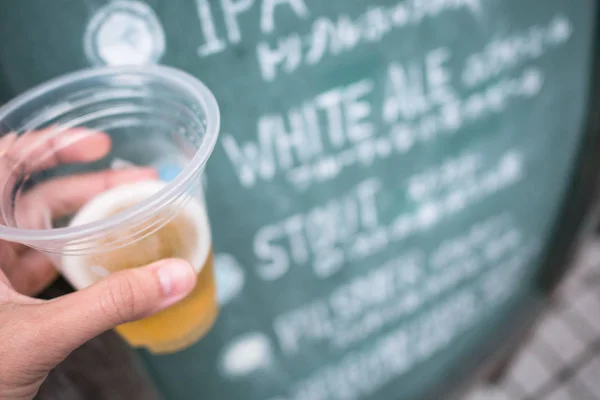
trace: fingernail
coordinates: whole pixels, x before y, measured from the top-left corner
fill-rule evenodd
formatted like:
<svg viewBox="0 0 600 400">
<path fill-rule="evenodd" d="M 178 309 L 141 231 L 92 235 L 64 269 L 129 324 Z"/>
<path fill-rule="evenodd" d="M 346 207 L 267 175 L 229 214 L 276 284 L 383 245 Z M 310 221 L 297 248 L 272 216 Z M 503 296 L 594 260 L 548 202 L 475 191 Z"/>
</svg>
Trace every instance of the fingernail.
<svg viewBox="0 0 600 400">
<path fill-rule="evenodd" d="M 161 264 L 157 271 L 158 277 L 163 290 L 164 294 L 169 297 L 179 293 L 189 287 L 189 282 L 194 279 L 194 272 L 191 266 L 186 262 L 182 260 L 169 260 Z"/>
</svg>

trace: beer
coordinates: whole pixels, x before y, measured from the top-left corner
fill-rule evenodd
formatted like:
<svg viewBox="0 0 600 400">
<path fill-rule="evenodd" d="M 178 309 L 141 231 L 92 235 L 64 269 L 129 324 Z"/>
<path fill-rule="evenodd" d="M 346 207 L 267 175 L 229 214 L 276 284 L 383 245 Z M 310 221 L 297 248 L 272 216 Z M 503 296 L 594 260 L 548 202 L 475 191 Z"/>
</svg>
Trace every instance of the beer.
<svg viewBox="0 0 600 400">
<path fill-rule="evenodd" d="M 166 207 L 144 221 L 141 230 L 139 224 L 131 228 L 123 227 L 115 232 L 108 232 L 95 242 L 96 251 L 86 255 L 65 255 L 62 259 L 62 272 L 73 285 L 81 289 L 116 271 L 140 267 L 165 258 L 180 258 L 188 260 L 198 273 L 198 280 L 194 289 L 185 299 L 155 315 L 119 326 L 116 330 L 133 346 L 146 347 L 157 354 L 177 351 L 191 345 L 205 335 L 212 326 L 218 314 L 209 222 L 203 204 L 194 197 L 188 196 L 185 203 Z M 99 195 L 82 208 L 72 220 L 71 225 L 81 225 L 114 215 L 138 203 L 159 191 L 165 184 L 161 182 L 140 182 L 118 187 Z M 160 226 L 165 219 L 169 222 Z"/>
</svg>

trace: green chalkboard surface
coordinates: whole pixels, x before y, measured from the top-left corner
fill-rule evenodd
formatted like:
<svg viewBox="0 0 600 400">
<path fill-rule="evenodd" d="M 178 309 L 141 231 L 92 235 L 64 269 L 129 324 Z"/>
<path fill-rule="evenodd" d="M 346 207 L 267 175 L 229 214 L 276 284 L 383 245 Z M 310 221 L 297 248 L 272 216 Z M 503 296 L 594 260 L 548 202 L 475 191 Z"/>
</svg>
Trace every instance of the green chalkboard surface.
<svg viewBox="0 0 600 400">
<path fill-rule="evenodd" d="M 0 45 L 0 87 L 3 100 L 58 74 L 93 65 L 162 63 L 184 69 L 204 81 L 215 93 L 222 110 L 222 135 L 207 170 L 208 205 L 213 226 L 221 315 L 208 337 L 182 353 L 161 357 L 139 352 L 165 399 L 291 400 L 445 398 L 471 372 L 472 358 L 495 337 L 501 343 L 516 327 L 513 316 L 544 295 L 539 281 L 550 242 L 572 180 L 586 128 L 592 84 L 597 4 L 592 0 L 187 0 L 109 1 L 29 0 L 3 5 L 0 21 Z M 444 394 L 430 392 L 443 386 Z"/>
</svg>

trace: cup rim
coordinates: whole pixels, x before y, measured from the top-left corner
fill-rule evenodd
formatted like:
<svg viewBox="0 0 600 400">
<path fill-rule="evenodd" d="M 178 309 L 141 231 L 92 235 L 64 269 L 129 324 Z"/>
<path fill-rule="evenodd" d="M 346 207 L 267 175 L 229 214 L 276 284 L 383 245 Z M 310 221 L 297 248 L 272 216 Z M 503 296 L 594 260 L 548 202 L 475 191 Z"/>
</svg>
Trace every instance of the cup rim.
<svg viewBox="0 0 600 400">
<path fill-rule="evenodd" d="M 220 114 L 218 104 L 214 96 L 205 84 L 190 74 L 175 68 L 159 65 L 150 66 L 133 66 L 88 68 L 59 76 L 24 92 L 0 108 L 0 121 L 19 108 L 50 92 L 75 82 L 102 77 L 118 76 L 124 74 L 132 74 L 160 79 L 166 82 L 172 83 L 191 94 L 202 106 L 206 114 L 206 129 L 204 137 L 198 149 L 192 158 L 175 178 L 168 182 L 164 189 L 144 200 L 134 206 L 114 215 L 95 222 L 80 225 L 46 229 L 21 229 L 0 224 L 0 239 L 19 242 L 33 245 L 40 243 L 55 241 L 62 241 L 66 242 L 95 234 L 147 214 L 153 213 L 159 207 L 185 190 L 190 182 L 205 165 L 213 151 L 219 134 L 220 124 Z"/>
</svg>

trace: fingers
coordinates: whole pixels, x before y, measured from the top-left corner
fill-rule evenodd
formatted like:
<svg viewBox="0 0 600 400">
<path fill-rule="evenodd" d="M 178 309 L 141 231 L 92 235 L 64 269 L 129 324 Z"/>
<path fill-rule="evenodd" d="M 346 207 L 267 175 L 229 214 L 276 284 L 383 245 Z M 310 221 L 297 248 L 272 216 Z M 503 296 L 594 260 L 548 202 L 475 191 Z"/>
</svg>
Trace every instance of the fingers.
<svg viewBox="0 0 600 400">
<path fill-rule="evenodd" d="M 83 128 L 75 128 L 66 130 L 59 127 L 54 127 L 18 136 L 14 132 L 0 137 L 0 189 L 4 188 L 4 191 L 14 188 L 18 181 L 32 172 L 53 167 L 61 163 L 71 163 L 95 161 L 103 157 L 111 150 L 111 139 L 108 134 Z M 36 212 L 38 220 L 28 222 L 23 228 L 47 228 L 48 217 L 44 212 Z"/>
<path fill-rule="evenodd" d="M 13 248 L 10 243 L 4 241 L 0 241 L 0 304 L 10 297 L 12 292 L 12 286 L 10 281 L 6 273 L 9 267 L 16 264 L 17 257 Z"/>
<path fill-rule="evenodd" d="M 1 304 L 9 298 L 10 294 L 12 291 L 12 287 L 10 282 L 7 277 L 1 269 L 0 270 L 0 304 Z"/>
<path fill-rule="evenodd" d="M 132 182 L 157 178 L 157 172 L 152 168 L 145 168 L 141 167 L 121 170 L 110 170 L 86 174 L 70 176 L 49 181 L 40 184 L 22 196 L 15 206 L 16 222 L 18 227 L 26 229 L 46 229 L 51 227 L 51 220 L 75 212 L 95 196 L 113 187 Z"/>
<path fill-rule="evenodd" d="M 66 129 L 58 127 L 54 127 L 34 132 L 30 132 L 13 140 L 5 155 L 16 164 L 23 162 L 28 172 L 50 168 L 59 164 L 68 163 L 90 162 L 95 161 L 103 157 L 111 150 L 111 139 L 108 134 L 83 128 Z"/>
<path fill-rule="evenodd" d="M 192 291 L 196 282 L 196 275 L 192 267 L 185 260 L 169 259 L 160 261 L 145 267 L 118 272 L 83 290 L 47 302 L 37 308 L 45 317 L 39 326 L 45 333 L 46 344 L 53 346 L 59 354 L 67 353 L 97 335 L 120 324 L 148 316 L 166 308 L 181 300 Z"/>
<path fill-rule="evenodd" d="M 18 137 L 15 133 L 10 133 L 1 137 L 0 138 L 0 156 L 3 156 L 11 148 Z"/>
<path fill-rule="evenodd" d="M 18 261 L 11 266 L 5 267 L 5 273 L 13 288 L 17 292 L 23 295 L 30 296 L 34 296 L 50 285 L 56 278 L 58 274 L 54 266 L 49 258 L 40 252 L 33 250 L 28 250 L 19 257 Z"/>
</svg>

